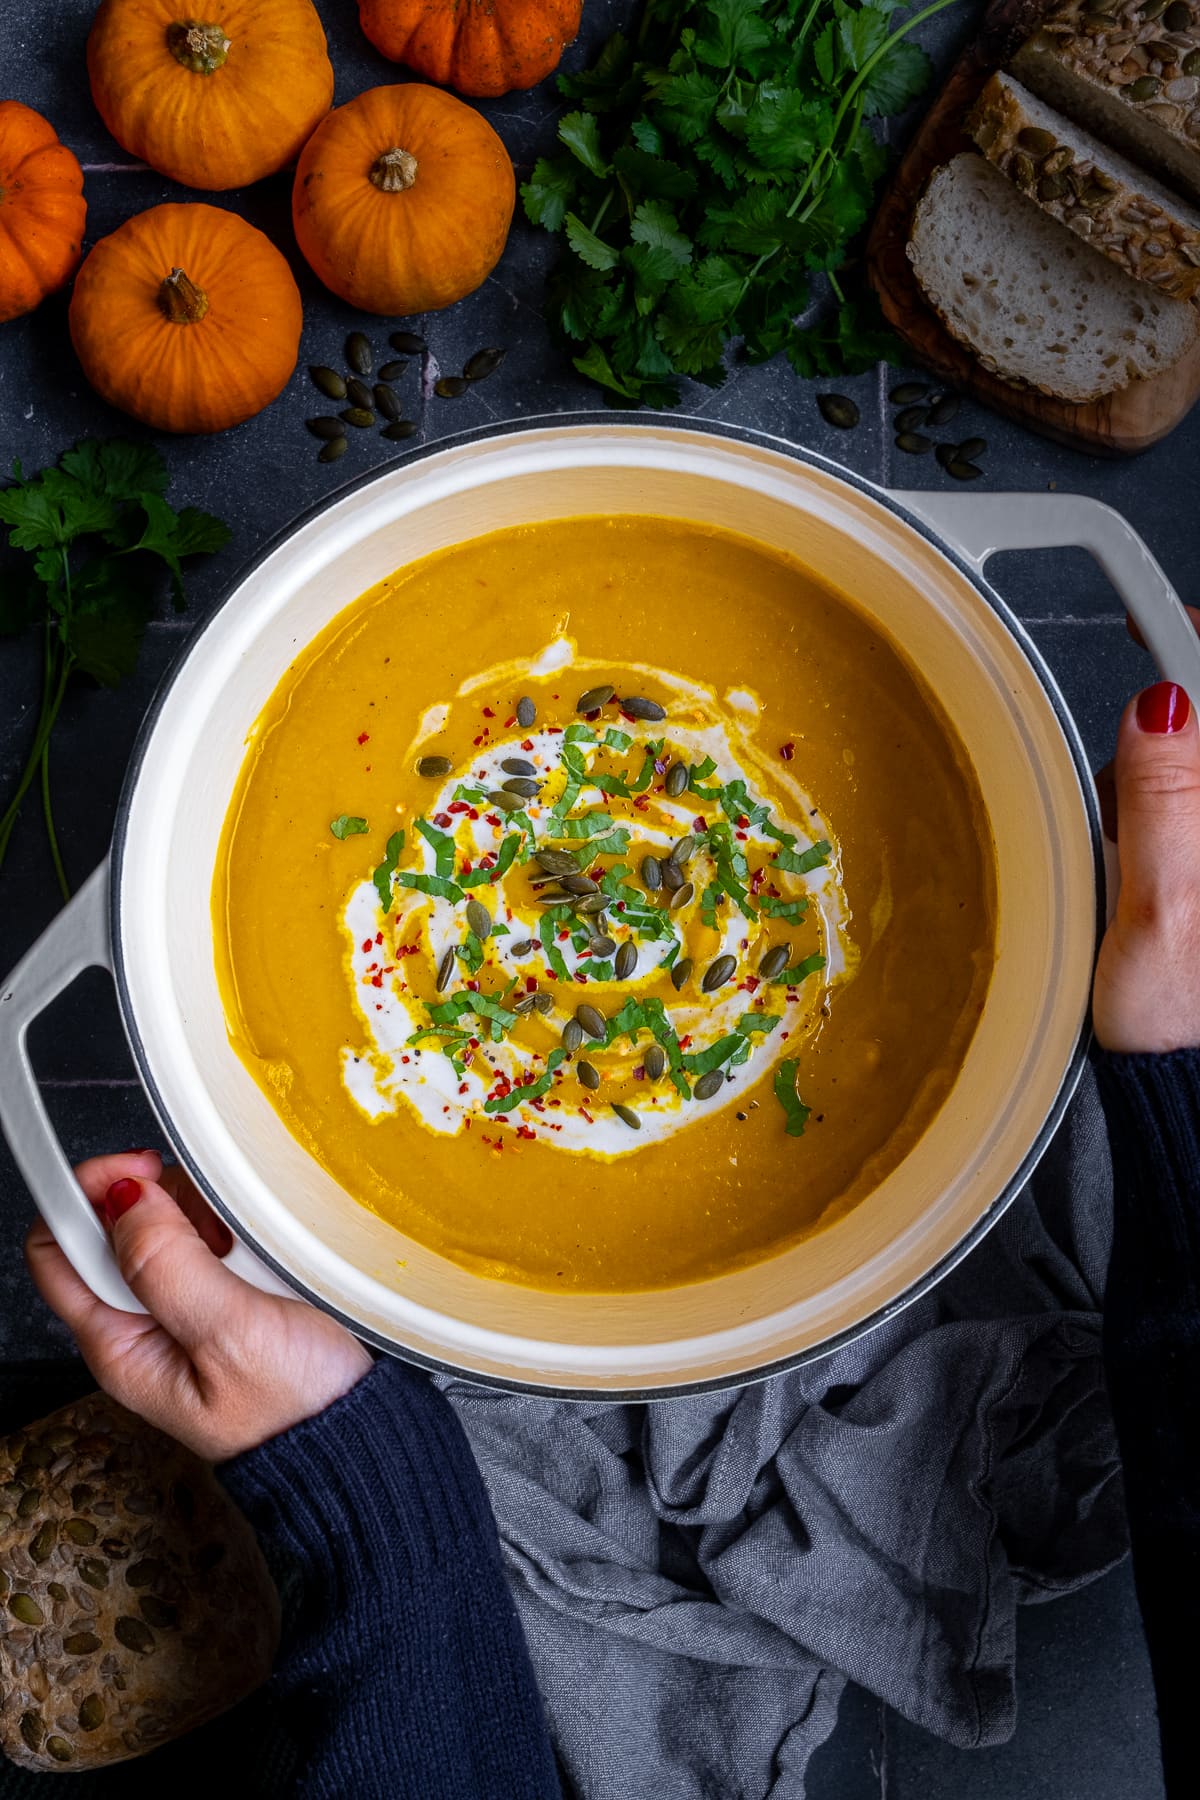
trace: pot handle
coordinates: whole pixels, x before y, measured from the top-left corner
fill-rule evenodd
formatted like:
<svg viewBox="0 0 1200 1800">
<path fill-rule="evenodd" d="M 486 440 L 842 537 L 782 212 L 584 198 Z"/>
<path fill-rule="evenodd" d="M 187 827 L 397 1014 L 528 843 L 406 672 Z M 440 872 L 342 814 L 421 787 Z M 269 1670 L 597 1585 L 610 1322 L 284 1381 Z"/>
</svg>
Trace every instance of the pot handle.
<svg viewBox="0 0 1200 1800">
<path fill-rule="evenodd" d="M 1182 685 L 1200 708 L 1200 638 L 1175 590 L 1142 538 L 1119 512 L 1104 503 L 1084 495 L 1001 493 L 983 495 L 893 490 L 891 498 L 924 521 L 979 570 L 996 551 L 1076 546 L 1087 549 L 1108 577 L 1137 626 L 1163 677 Z"/>
<path fill-rule="evenodd" d="M 122 1279 L 103 1226 L 81 1190 L 54 1131 L 27 1051 L 27 1033 L 33 1021 L 87 967 L 113 968 L 108 913 L 109 865 L 102 861 L 16 967 L 0 990 L 0 1126 L 38 1208 L 75 1270 L 100 1299 L 123 1312 L 146 1312 Z M 227 1267 L 255 1286 L 270 1293 L 296 1297 L 237 1237 L 224 1260 Z"/>
</svg>

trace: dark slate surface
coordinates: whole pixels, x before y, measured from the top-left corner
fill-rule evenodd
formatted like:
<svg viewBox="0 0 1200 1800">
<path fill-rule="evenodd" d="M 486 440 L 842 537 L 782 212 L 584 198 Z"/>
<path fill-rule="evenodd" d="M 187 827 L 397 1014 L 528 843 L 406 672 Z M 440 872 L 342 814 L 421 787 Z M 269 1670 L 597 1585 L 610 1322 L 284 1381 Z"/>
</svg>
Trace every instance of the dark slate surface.
<svg viewBox="0 0 1200 1800">
<path fill-rule="evenodd" d="M 944 1748 L 855 1691 L 846 1695 L 839 1730 L 813 1763 L 812 1800 L 1159 1800 L 1152 1695 L 1129 1577 L 1120 1570 L 1081 1595 L 1028 1611 L 1022 1620 L 1021 1726 L 1009 1747 L 970 1755 Z M 273 408 L 238 431 L 213 440 L 164 441 L 176 501 L 214 509 L 235 528 L 233 545 L 191 576 L 189 613 L 152 625 L 137 676 L 114 695 L 78 682 L 68 698 L 54 752 L 58 818 L 69 872 L 78 882 L 104 854 L 129 750 L 149 696 L 244 558 L 343 479 L 389 463 L 396 448 L 365 432 L 336 470 L 319 466 L 302 424 L 315 405 L 301 372 Z M 510 347 L 501 374 L 456 403 L 434 401 L 422 413 L 422 442 L 470 425 L 594 405 L 598 399 L 549 341 L 539 310 L 543 277 L 554 254 L 548 240 L 519 221 L 502 262 L 483 288 L 449 314 L 418 322 L 447 373 L 486 342 Z M 1046 655 L 1080 724 L 1094 766 L 1107 759 L 1121 703 L 1153 673 L 1125 633 L 1120 607 L 1103 576 L 1081 552 L 998 557 L 991 573 Z M 974 407 L 963 407 L 954 435 L 987 437 L 985 488 L 1084 491 L 1123 510 L 1188 597 L 1200 472 L 1200 412 L 1138 463 L 1108 462 L 1053 446 Z M 106 134 L 91 104 L 82 67 L 92 0 L 27 0 L 0 10 L 0 93 L 43 109 L 86 166 L 90 242 L 149 204 L 188 196 L 130 160 Z M 106 978 L 90 975 L 34 1031 L 34 1053 L 56 1123 L 71 1156 L 155 1139 L 155 1128 L 133 1076 Z M 877 483 L 914 487 L 946 483 L 938 467 L 894 451 L 885 394 L 896 374 L 883 370 L 838 385 L 859 400 L 864 424 L 854 433 L 836 432 L 819 418 L 814 391 L 781 365 L 734 369 L 722 390 L 693 389 L 684 410 L 776 433 L 841 460 Z M 90 395 L 69 350 L 62 297 L 0 330 L 0 467 L 16 456 L 36 470 L 82 434 L 139 434 Z M 63 1358 L 67 1341 L 31 1293 L 18 1253 L 32 1202 L 0 1146 L 0 1363 Z M 307 313 L 300 363 L 338 362 L 346 330 L 365 321 L 321 290 L 297 257 L 290 237 L 287 178 L 275 178 L 246 193 L 215 197 L 269 232 L 294 262 Z M 32 808 L 16 833 L 0 886 L 0 969 L 13 963 L 48 923 L 59 903 L 39 821 Z M 33 644 L 5 642 L 0 649 L 0 793 L 11 783 L 25 754 L 37 666 Z M 394 75 L 359 35 L 350 0 L 316 0 L 330 34 L 339 102 Z M 552 139 L 556 98 L 548 89 L 491 103 L 485 109 L 523 173 Z M 633 10 L 630 0 L 588 0 L 584 33 L 568 60 L 576 64 Z M 972 0 L 964 0 L 924 38 L 942 66 L 972 26 Z M 401 385 L 416 405 L 415 366 Z M 385 327 L 370 326 L 381 349 Z"/>
</svg>

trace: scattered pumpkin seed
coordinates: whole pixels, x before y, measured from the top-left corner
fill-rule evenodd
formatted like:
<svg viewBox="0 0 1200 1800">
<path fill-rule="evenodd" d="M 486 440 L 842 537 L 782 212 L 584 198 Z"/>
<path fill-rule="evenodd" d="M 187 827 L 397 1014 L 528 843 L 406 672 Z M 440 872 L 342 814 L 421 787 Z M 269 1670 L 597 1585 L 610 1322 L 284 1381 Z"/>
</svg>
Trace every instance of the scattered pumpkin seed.
<svg viewBox="0 0 1200 1800">
<path fill-rule="evenodd" d="M 535 939 L 525 939 L 513 944 L 508 947 L 509 954 L 515 959 L 523 959 L 533 952 L 539 947 Z"/>
<path fill-rule="evenodd" d="M 393 348 L 405 355 L 416 355 L 427 351 L 427 341 L 420 335 L 412 332 L 404 331 L 398 331 L 390 334 L 388 341 Z"/>
<path fill-rule="evenodd" d="M 665 1052 L 660 1045 L 654 1044 L 647 1049 L 643 1059 L 643 1065 L 647 1079 L 657 1082 L 665 1072 L 667 1059 Z"/>
<path fill-rule="evenodd" d="M 30 1488 L 23 1492 L 16 1508 L 18 1518 L 24 1519 L 30 1517 L 40 1504 L 40 1494 L 38 1490 Z"/>
<path fill-rule="evenodd" d="M 677 992 L 682 990 L 691 974 L 693 966 L 692 959 L 685 958 L 675 962 L 671 968 L 670 975 L 673 986 Z"/>
<path fill-rule="evenodd" d="M 547 873 L 556 876 L 579 873 L 579 865 L 575 856 L 567 851 L 551 848 L 544 848 L 535 852 L 534 861 Z"/>
<path fill-rule="evenodd" d="M 1169 0 L 1144 0 L 1144 4 L 1139 9 L 1140 17 L 1146 21 L 1151 22 L 1161 17 Z"/>
<path fill-rule="evenodd" d="M 519 698 L 516 709 L 517 722 L 523 729 L 527 729 L 534 724 L 536 717 L 536 706 L 532 698 L 526 695 Z"/>
<path fill-rule="evenodd" d="M 533 995 L 534 1008 L 540 1015 L 546 1015 L 554 1009 L 554 997 L 549 993 L 540 990 Z"/>
<path fill-rule="evenodd" d="M 349 366 L 357 375 L 364 376 L 370 374 L 373 364 L 373 354 L 370 341 L 362 331 L 355 331 L 348 336 L 345 347 L 346 359 Z"/>
<path fill-rule="evenodd" d="M 914 405 L 904 409 L 895 416 L 894 425 L 897 432 L 915 430 L 925 425 L 929 418 L 929 408 L 921 405 Z"/>
<path fill-rule="evenodd" d="M 114 1635 L 123 1646 L 133 1651 L 148 1654 L 155 1648 L 155 1639 L 152 1631 L 143 1621 L 128 1615 L 117 1617 L 114 1627 Z"/>
<path fill-rule="evenodd" d="M 448 757 L 436 755 L 428 755 L 419 759 L 416 766 L 416 773 L 423 778 L 443 778 L 452 771 L 452 763 Z"/>
<path fill-rule="evenodd" d="M 49 1558 L 57 1540 L 57 1525 L 55 1520 L 47 1519 L 41 1525 L 29 1545 L 29 1553 L 35 1563 L 43 1563 Z"/>
<path fill-rule="evenodd" d="M 669 797 L 677 798 L 686 790 L 688 782 L 688 769 L 683 763 L 677 762 L 668 769 L 665 784 L 665 791 Z"/>
<path fill-rule="evenodd" d="M 441 992 L 447 987 L 455 971 L 456 961 L 455 949 L 452 945 L 444 953 L 438 964 L 435 982 L 436 991 Z"/>
<path fill-rule="evenodd" d="M 81 1578 L 90 1586 L 97 1589 L 107 1588 L 109 1580 L 109 1570 L 107 1565 L 94 1558 L 87 1558 L 80 1561 L 78 1569 Z"/>
<path fill-rule="evenodd" d="M 70 1598 L 67 1588 L 60 1582 L 55 1581 L 47 1583 L 47 1591 L 51 1599 L 60 1602 L 65 1602 Z"/>
<path fill-rule="evenodd" d="M 478 351 L 469 358 L 464 367 L 463 374 L 468 381 L 475 382 L 485 380 L 495 373 L 505 359 L 507 350 L 496 347 L 488 347 Z"/>
<path fill-rule="evenodd" d="M 662 885 L 671 892 L 675 892 L 683 886 L 685 879 L 684 872 L 673 859 L 669 858 L 660 865 Z"/>
<path fill-rule="evenodd" d="M 1030 192 L 1034 188 L 1037 178 L 1037 167 L 1032 157 L 1020 150 L 1014 152 L 1011 161 L 1011 171 L 1014 182 L 1023 191 Z"/>
<path fill-rule="evenodd" d="M 78 1713 L 80 1728 L 85 1731 L 95 1730 L 104 1722 L 105 1714 L 104 1702 L 100 1694 L 94 1693 L 85 1698 L 80 1705 Z"/>
<path fill-rule="evenodd" d="M 357 429 L 366 429 L 371 427 L 377 422 L 374 412 L 364 407 L 353 406 L 344 410 L 339 416 L 347 424 Z"/>
<path fill-rule="evenodd" d="M 724 954 L 716 959 L 709 967 L 702 980 L 702 991 L 706 993 L 714 992 L 728 981 L 736 971 L 736 958 L 729 954 Z"/>
<path fill-rule="evenodd" d="M 641 1121 L 636 1111 L 628 1106 L 614 1101 L 612 1109 L 616 1116 L 631 1130 L 641 1130 Z"/>
<path fill-rule="evenodd" d="M 947 424 L 953 420 L 960 409 L 962 399 L 956 394 L 946 394 L 938 397 L 930 408 L 928 422 L 931 426 L 937 427 Z"/>
<path fill-rule="evenodd" d="M 1064 174 L 1042 175 L 1038 183 L 1038 198 L 1044 202 L 1056 201 L 1065 197 L 1069 190 L 1069 184 Z"/>
<path fill-rule="evenodd" d="M 890 390 L 889 398 L 892 403 L 899 406 L 911 405 L 923 399 L 929 392 L 927 385 L 916 381 L 908 381 L 897 384 Z"/>
<path fill-rule="evenodd" d="M 500 767 L 505 773 L 515 776 L 534 776 L 536 772 L 535 765 L 522 758 L 511 757 L 502 761 Z"/>
<path fill-rule="evenodd" d="M 580 1060 L 576 1067 L 577 1078 L 584 1087 L 592 1091 L 597 1091 L 601 1084 L 601 1078 L 599 1073 L 592 1064 L 585 1060 Z"/>
<path fill-rule="evenodd" d="M 408 366 L 407 361 L 401 360 L 392 360 L 382 365 L 379 371 L 380 378 L 383 382 L 392 383 L 401 377 Z"/>
<path fill-rule="evenodd" d="M 1020 147 L 1037 157 L 1045 157 L 1057 147 L 1058 139 L 1053 132 L 1041 127 L 1029 126 L 1019 130 L 1017 141 Z"/>
<path fill-rule="evenodd" d="M 346 452 L 348 448 L 348 440 L 345 436 L 341 435 L 325 444 L 318 454 L 318 461 L 322 463 L 331 463 L 340 459 Z"/>
<path fill-rule="evenodd" d="M 139 1608 L 148 1625 L 161 1629 L 173 1629 L 178 1621 L 177 1608 L 154 1595 L 145 1595 L 139 1598 Z"/>
<path fill-rule="evenodd" d="M 955 480 L 969 481 L 982 477 L 983 471 L 977 465 L 957 456 L 946 464 L 947 471 Z"/>
<path fill-rule="evenodd" d="M 400 419 L 392 422 L 382 431 L 381 436 L 386 439 L 393 441 L 397 441 L 411 438 L 418 429 L 416 421 Z"/>
<path fill-rule="evenodd" d="M 77 1656 L 92 1654 L 101 1647 L 101 1639 L 92 1632 L 84 1630 L 73 1634 L 63 1639 L 63 1647 L 67 1654 Z"/>
<path fill-rule="evenodd" d="M 383 382 L 377 382 L 371 391 L 375 408 L 379 415 L 390 423 L 400 420 L 401 409 L 399 400 L 390 386 Z"/>
<path fill-rule="evenodd" d="M 607 1025 L 604 1017 L 597 1008 L 589 1004 L 585 1003 L 577 1007 L 575 1017 L 586 1034 L 595 1039 L 603 1039 L 606 1034 Z"/>
<path fill-rule="evenodd" d="M 73 1759 L 74 1751 L 69 1741 L 60 1735 L 54 1734 L 46 1739 L 44 1747 L 45 1751 L 56 1762 L 65 1763 Z"/>
<path fill-rule="evenodd" d="M 576 712 L 583 715 L 601 709 L 613 699 L 616 689 L 610 684 L 601 684 L 584 692 L 576 702 Z"/>
<path fill-rule="evenodd" d="M 861 415 L 858 405 L 847 396 L 834 393 L 817 394 L 817 406 L 824 420 L 830 425 L 840 429 L 853 429 L 859 424 Z"/>
<path fill-rule="evenodd" d="M 583 1040 L 583 1029 L 577 1018 L 570 1018 L 563 1027 L 561 1034 L 561 1042 L 564 1049 L 570 1054 L 578 1049 Z"/>
<path fill-rule="evenodd" d="M 514 1003 L 512 1010 L 519 1017 L 524 1017 L 533 1011 L 535 997 L 532 993 L 523 996 Z"/>
<path fill-rule="evenodd" d="M 338 372 L 327 366 L 310 366 L 309 375 L 315 387 L 328 398 L 339 401 L 345 399 L 347 391 L 346 381 Z"/>
<path fill-rule="evenodd" d="M 1193 15 L 1190 7 L 1181 0 L 1172 0 L 1164 15 L 1164 25 L 1168 31 L 1179 33 L 1188 31 L 1193 23 Z"/>
<path fill-rule="evenodd" d="M 963 441 L 957 448 L 958 458 L 965 461 L 972 461 L 987 451 L 987 440 L 981 437 L 974 437 Z"/>
<path fill-rule="evenodd" d="M 767 952 L 760 962 L 758 971 L 761 978 L 766 981 L 770 981 L 783 972 L 788 965 L 789 953 L 787 946 L 775 946 Z"/>
<path fill-rule="evenodd" d="M 346 382 L 347 398 L 351 406 L 355 408 L 370 409 L 373 403 L 373 395 L 372 388 L 364 381 L 357 377 L 352 377 Z"/>
<path fill-rule="evenodd" d="M 897 449 L 908 454 L 920 455 L 927 454 L 933 447 L 933 440 L 925 436 L 911 432 L 902 432 L 897 435 L 894 441 Z"/>
<path fill-rule="evenodd" d="M 641 880 L 648 891 L 656 891 L 662 886 L 663 880 L 662 866 L 659 860 L 652 855 L 648 855 L 642 859 L 640 867 Z"/>
<path fill-rule="evenodd" d="M 574 909 L 577 914 L 602 914 L 610 904 L 609 897 L 604 892 L 581 898 L 576 904 Z"/>
<path fill-rule="evenodd" d="M 502 783 L 503 791 L 526 798 L 536 798 L 540 791 L 541 784 L 537 780 L 524 777 L 511 777 Z"/>
<path fill-rule="evenodd" d="M 621 946 L 617 953 L 614 965 L 614 971 L 618 980 L 627 980 L 632 976 L 637 966 L 638 954 L 636 947 L 631 941 L 626 941 Z"/>
<path fill-rule="evenodd" d="M 958 452 L 958 446 L 952 443 L 944 442 L 937 445 L 935 449 L 935 458 L 944 469 L 948 469 L 949 463 L 957 458 Z"/>
<path fill-rule="evenodd" d="M 1182 73 L 1186 76 L 1192 77 L 1200 75 L 1200 48 L 1188 52 L 1181 65 Z"/>
<path fill-rule="evenodd" d="M 517 811 L 523 809 L 524 802 L 521 796 L 513 792 L 500 789 L 487 792 L 487 797 L 489 803 L 503 811 Z"/>
<path fill-rule="evenodd" d="M 1069 146 L 1061 145 L 1046 158 L 1042 165 L 1042 173 L 1046 176 L 1053 176 L 1064 173 L 1074 163 L 1074 152 Z"/>
<path fill-rule="evenodd" d="M 688 904 L 694 898 L 694 885 L 690 880 L 686 882 L 672 894 L 669 904 L 670 911 L 679 910 Z"/>
<path fill-rule="evenodd" d="M 613 956 L 617 947 L 615 941 L 605 934 L 599 934 L 589 939 L 587 947 L 594 957 L 607 959 Z"/>
<path fill-rule="evenodd" d="M 129 1586 L 135 1589 L 156 1585 L 164 1576 L 166 1572 L 162 1562 L 154 1558 L 146 1558 L 131 1566 L 125 1575 Z M 215 1566 L 211 1564 L 201 1564 L 205 1567 Z M 210 1550 L 220 1546 L 208 1546 Z M 198 1560 L 204 1555 L 202 1551 Z"/>
<path fill-rule="evenodd" d="M 625 697 L 620 702 L 621 710 L 635 719 L 648 722 L 658 722 L 666 719 L 666 710 L 661 704 L 640 696 Z"/>
<path fill-rule="evenodd" d="M 482 944 L 490 936 L 493 923 L 492 913 L 477 899 L 473 898 L 467 901 L 466 916 L 469 927 Z"/>
<path fill-rule="evenodd" d="M 468 389 L 471 384 L 464 376 L 445 376 L 438 379 L 434 387 L 434 391 L 437 396 L 444 399 L 453 399 L 462 396 Z"/>
<path fill-rule="evenodd" d="M 1130 101 L 1139 104 L 1149 102 L 1155 98 L 1161 90 L 1161 81 L 1155 77 L 1147 75 L 1138 78 L 1121 89 Z"/>
<path fill-rule="evenodd" d="M 697 848 L 698 839 L 692 834 L 686 834 L 675 843 L 668 859 L 679 867 L 683 867 Z"/>
<path fill-rule="evenodd" d="M 714 1097 L 721 1089 L 725 1082 L 725 1075 L 720 1069 L 714 1069 L 701 1076 L 694 1085 L 692 1092 L 694 1098 L 702 1101 Z"/>
<path fill-rule="evenodd" d="M 30 1594 L 16 1593 L 9 1596 L 8 1605 L 10 1613 L 21 1623 L 34 1627 L 44 1624 L 44 1613 Z"/>
<path fill-rule="evenodd" d="M 31 1751 L 38 1752 L 42 1744 L 44 1733 L 44 1725 L 39 1715 L 31 1710 L 22 1715 L 20 1726 L 22 1738 Z"/>
<path fill-rule="evenodd" d="M 561 879 L 561 884 L 568 893 L 580 897 L 591 896 L 600 892 L 599 884 L 592 878 L 583 874 L 564 875 Z"/>
<path fill-rule="evenodd" d="M 317 438 L 329 441 L 344 435 L 344 429 L 340 420 L 330 416 L 317 416 L 306 421 L 306 428 Z"/>
</svg>

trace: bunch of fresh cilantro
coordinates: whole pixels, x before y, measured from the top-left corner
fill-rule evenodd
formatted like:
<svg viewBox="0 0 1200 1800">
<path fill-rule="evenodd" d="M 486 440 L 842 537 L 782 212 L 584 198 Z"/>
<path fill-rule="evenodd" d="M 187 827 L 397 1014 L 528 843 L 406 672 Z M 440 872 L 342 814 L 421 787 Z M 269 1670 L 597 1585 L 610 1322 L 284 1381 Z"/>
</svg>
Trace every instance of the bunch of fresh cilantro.
<svg viewBox="0 0 1200 1800">
<path fill-rule="evenodd" d="M 899 25 L 900 0 L 647 0 L 634 41 L 614 34 L 586 74 L 559 77 L 559 88 L 579 108 L 562 118 L 557 135 L 565 153 L 539 161 L 521 193 L 529 220 L 567 238 L 547 294 L 551 321 L 578 348 L 574 366 L 604 387 L 613 404 L 676 405 L 681 375 L 715 386 L 724 379 L 723 355 L 730 340 L 743 339 L 746 358 L 758 363 L 783 350 L 800 376 L 856 372 L 895 348 L 861 282 L 847 287 L 838 279 L 850 247 L 868 219 L 887 158 L 868 121 L 902 111 L 920 94 L 929 74 L 928 60 L 906 35 L 955 0 L 938 0 Z M 829 301 L 817 323 L 801 325 L 815 273 L 828 277 Z"/>
<path fill-rule="evenodd" d="M 58 465 L 26 480 L 19 463 L 14 465 L 14 484 L 0 490 L 0 526 L 6 527 L 12 555 L 0 570 L 0 634 L 16 634 L 35 627 L 43 637 L 43 662 L 40 707 L 27 761 L 0 821 L 0 866 L 29 788 L 38 782 L 54 867 L 65 899 L 70 893 L 54 826 L 50 782 L 49 742 L 72 674 L 78 670 L 107 686 L 116 686 L 135 666 L 145 625 L 157 607 L 155 558 L 168 567 L 176 608 L 183 608 L 182 558 L 219 549 L 230 538 L 228 528 L 216 518 L 190 507 L 177 514 L 163 498 L 169 475 L 160 455 L 151 446 L 88 440 L 64 455 Z"/>
</svg>

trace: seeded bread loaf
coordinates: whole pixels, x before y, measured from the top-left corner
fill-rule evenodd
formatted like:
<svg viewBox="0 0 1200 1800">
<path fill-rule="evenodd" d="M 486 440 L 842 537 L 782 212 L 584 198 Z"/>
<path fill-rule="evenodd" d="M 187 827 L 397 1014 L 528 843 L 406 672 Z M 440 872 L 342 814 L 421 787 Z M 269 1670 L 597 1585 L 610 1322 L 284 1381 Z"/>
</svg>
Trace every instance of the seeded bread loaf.
<svg viewBox="0 0 1200 1800">
<path fill-rule="evenodd" d="M 914 213 L 907 253 L 921 288 L 951 334 L 968 346 L 983 366 L 1006 381 L 1076 403 L 1094 401 L 1131 383 L 1168 371 L 1195 342 L 1200 329 L 1200 311 L 1188 303 L 1163 296 L 1123 272 L 1042 211 L 982 156 L 965 152 L 936 170 Z"/>
<path fill-rule="evenodd" d="M 1189 299 L 1200 290 L 1200 212 L 1032 95 L 1009 76 L 1000 73 L 989 80 L 967 122 L 967 130 L 990 161 L 1049 213 L 1130 274 L 1175 298 Z"/>
<path fill-rule="evenodd" d="M 1200 0 L 1069 0 L 1022 46 L 1010 64 L 1011 73 L 1028 89 L 1191 197 L 1200 202 Z"/>
</svg>

